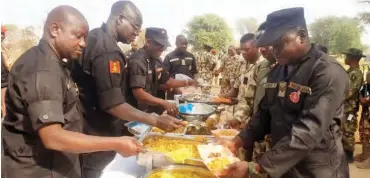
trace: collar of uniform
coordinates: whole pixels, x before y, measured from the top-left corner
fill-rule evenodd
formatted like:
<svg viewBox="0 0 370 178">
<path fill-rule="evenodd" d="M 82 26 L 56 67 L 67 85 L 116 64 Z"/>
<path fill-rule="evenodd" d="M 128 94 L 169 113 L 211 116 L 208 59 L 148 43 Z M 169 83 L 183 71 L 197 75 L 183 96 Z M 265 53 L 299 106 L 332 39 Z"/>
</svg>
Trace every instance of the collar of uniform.
<svg viewBox="0 0 370 178">
<path fill-rule="evenodd" d="M 174 52 L 176 56 L 181 56 L 179 55 L 183 56 L 181 55 L 186 55 L 186 52 L 188 51 L 181 52 L 177 47 L 174 51 Z"/>
<path fill-rule="evenodd" d="M 65 67 L 67 66 L 67 64 L 68 60 L 66 59 L 59 59 L 58 55 L 56 53 L 52 48 L 45 40 L 41 39 L 39 42 L 38 46 L 43 53 L 49 58 L 53 60 L 55 60 L 60 64 Z"/>
<path fill-rule="evenodd" d="M 311 44 L 311 46 L 308 52 L 301 58 L 296 62 L 290 64 L 288 65 L 296 66 L 304 62 L 309 59 L 313 59 L 317 58 L 322 55 L 321 54 L 320 51 L 319 51 L 317 46 L 315 44 Z"/>
<path fill-rule="evenodd" d="M 118 41 L 112 36 L 108 33 L 108 31 L 106 23 L 103 23 L 101 26 L 101 28 L 105 34 L 106 33 L 115 43 L 118 43 Z"/>
<path fill-rule="evenodd" d="M 153 61 L 158 60 L 160 59 L 158 58 L 151 58 L 147 53 L 146 49 L 143 47 L 144 48 L 140 48 L 138 51 L 140 50 L 140 52 L 144 53 L 145 58 L 149 60 L 155 60 Z"/>
</svg>

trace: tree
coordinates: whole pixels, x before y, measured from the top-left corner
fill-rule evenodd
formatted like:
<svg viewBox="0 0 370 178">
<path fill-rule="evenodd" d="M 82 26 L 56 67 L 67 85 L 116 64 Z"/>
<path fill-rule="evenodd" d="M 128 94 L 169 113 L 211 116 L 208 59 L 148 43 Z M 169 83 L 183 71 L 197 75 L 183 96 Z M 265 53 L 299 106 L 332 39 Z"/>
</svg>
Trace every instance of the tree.
<svg viewBox="0 0 370 178">
<path fill-rule="evenodd" d="M 331 16 L 318 19 L 310 25 L 310 32 L 312 37 L 311 38 L 313 42 L 327 46 L 329 47 L 329 52 L 333 54 L 337 54 L 341 53 L 349 48 L 353 47 L 362 49 L 365 47 L 361 43 L 361 35 L 364 30 L 364 28 L 361 24 L 360 20 L 356 18 L 342 17 L 338 17 Z"/>
<path fill-rule="evenodd" d="M 362 12 L 358 14 L 358 16 L 364 23 L 369 24 L 370 24 L 370 12 Z M 359 3 L 367 4 L 370 5 L 370 0 L 363 0 L 359 1 Z"/>
<path fill-rule="evenodd" d="M 38 43 L 39 37 L 36 33 L 38 29 L 32 26 L 29 26 L 25 28 L 19 28 L 18 26 L 14 25 L 4 25 L 8 30 L 6 34 L 6 37 L 4 41 L 4 46 L 7 48 L 10 55 L 9 63 L 11 64 L 14 63 L 17 58 L 27 50 Z"/>
<path fill-rule="evenodd" d="M 197 50 L 202 49 L 204 44 L 207 44 L 218 50 L 225 49 L 227 45 L 231 44 L 233 41 L 232 31 L 231 30 L 224 19 L 214 14 L 208 14 L 200 16 L 196 16 L 188 23 L 187 28 L 184 32 L 187 34 L 189 43 L 193 46 L 193 49 Z"/>
<path fill-rule="evenodd" d="M 236 25 L 237 32 L 241 35 L 243 35 L 247 33 L 252 33 L 256 32 L 259 26 L 257 20 L 254 18 L 242 18 L 237 20 Z"/>
</svg>

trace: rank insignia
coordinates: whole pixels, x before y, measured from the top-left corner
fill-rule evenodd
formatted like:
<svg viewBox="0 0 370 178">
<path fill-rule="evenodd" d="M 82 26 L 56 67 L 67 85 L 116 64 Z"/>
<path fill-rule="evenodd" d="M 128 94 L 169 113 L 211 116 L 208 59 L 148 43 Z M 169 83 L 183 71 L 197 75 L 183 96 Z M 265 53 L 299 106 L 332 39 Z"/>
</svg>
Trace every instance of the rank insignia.
<svg viewBox="0 0 370 178">
<path fill-rule="evenodd" d="M 290 93 L 289 99 L 290 97 L 291 102 L 296 103 L 298 103 L 300 99 L 300 92 L 299 91 L 295 92 Z"/>
<path fill-rule="evenodd" d="M 280 82 L 279 85 L 279 89 L 278 96 L 281 97 L 285 97 L 286 87 L 286 82 Z"/>
<path fill-rule="evenodd" d="M 109 63 L 110 73 L 113 73 L 120 74 L 120 63 L 121 62 L 117 61 L 110 60 Z"/>
</svg>

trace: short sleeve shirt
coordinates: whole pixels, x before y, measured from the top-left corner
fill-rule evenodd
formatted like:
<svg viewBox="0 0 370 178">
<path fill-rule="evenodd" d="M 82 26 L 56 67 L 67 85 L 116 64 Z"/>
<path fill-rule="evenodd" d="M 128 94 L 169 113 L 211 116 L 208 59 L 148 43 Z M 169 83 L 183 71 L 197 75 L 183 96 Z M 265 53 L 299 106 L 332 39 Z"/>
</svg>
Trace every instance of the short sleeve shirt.
<svg viewBox="0 0 370 178">
<path fill-rule="evenodd" d="M 45 41 L 41 40 L 38 46 L 36 46 L 25 52 L 15 63 L 9 75 L 9 85 L 6 95 L 7 115 L 3 123 L 2 133 L 4 148 L 4 156 L 1 161 L 7 161 L 6 168 L 6 175 L 10 177 L 24 178 L 29 177 L 55 177 L 59 178 L 70 177 L 80 177 L 80 166 L 77 154 L 65 153 L 46 149 L 42 143 L 38 135 L 38 130 L 43 127 L 52 124 L 61 124 L 64 129 L 77 132 L 82 132 L 82 117 L 79 109 L 78 90 L 70 76 L 69 70 L 66 64 L 56 57 L 56 55 Z"/>
<path fill-rule="evenodd" d="M 146 54 L 146 52 L 144 48 L 140 49 L 131 56 L 129 60 L 129 67 L 128 67 L 130 78 L 129 76 L 130 86 L 131 89 L 139 88 L 143 88 L 145 91 L 153 96 L 158 97 L 159 85 L 167 82 L 170 77 L 168 72 L 164 68 L 162 62 L 158 59 L 150 59 Z M 136 105 L 139 109 L 144 111 L 148 111 L 148 105 L 144 103 L 139 103 L 135 100 L 133 103 L 134 107 Z"/>
<path fill-rule="evenodd" d="M 106 111 L 112 107 L 125 103 L 126 89 L 126 57 L 118 46 L 117 43 L 107 32 L 105 23 L 102 27 L 91 30 L 87 37 L 87 45 L 83 52 L 82 57 L 78 61 L 74 63 L 72 73 L 73 78 L 77 83 L 80 90 L 80 98 L 83 105 L 85 122 L 84 127 L 84 132 L 91 135 L 108 136 L 120 136 L 122 133 L 123 121 L 114 117 L 107 112 Z"/>
<path fill-rule="evenodd" d="M 176 50 L 167 55 L 164 60 L 163 64 L 165 69 L 169 72 L 171 77 L 175 77 L 176 74 L 184 74 L 192 78 L 194 77 L 194 76 L 197 72 L 196 61 L 194 55 L 189 52 L 185 51 L 186 52 L 180 52 Z"/>
</svg>

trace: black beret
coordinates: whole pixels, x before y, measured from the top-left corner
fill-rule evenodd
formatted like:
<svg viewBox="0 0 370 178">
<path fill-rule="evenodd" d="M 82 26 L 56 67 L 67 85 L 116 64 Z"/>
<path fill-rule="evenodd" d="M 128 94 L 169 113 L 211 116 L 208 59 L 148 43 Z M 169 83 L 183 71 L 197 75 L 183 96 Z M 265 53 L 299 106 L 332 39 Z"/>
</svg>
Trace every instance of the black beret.
<svg viewBox="0 0 370 178">
<path fill-rule="evenodd" d="M 169 47 L 167 46 L 171 46 L 171 45 L 168 40 L 168 36 L 166 30 L 162 28 L 151 27 L 146 29 L 145 36 L 146 39 L 151 39 L 160 44 Z"/>
<path fill-rule="evenodd" d="M 301 7 L 295 7 L 297 8 L 292 8 L 284 9 L 273 12 L 268 15 L 265 22 L 260 26 L 259 30 L 263 30 L 263 34 L 262 32 L 258 37 L 256 43 L 257 46 L 266 46 L 273 45 L 278 40 L 288 31 L 298 26 L 305 27 L 306 27 L 306 24 L 304 14 L 304 9 Z"/>
</svg>

